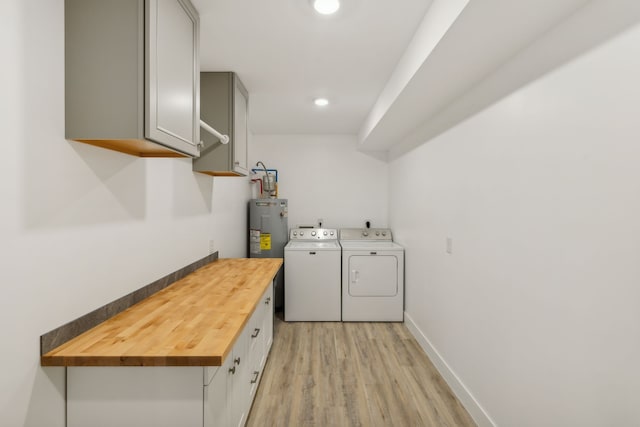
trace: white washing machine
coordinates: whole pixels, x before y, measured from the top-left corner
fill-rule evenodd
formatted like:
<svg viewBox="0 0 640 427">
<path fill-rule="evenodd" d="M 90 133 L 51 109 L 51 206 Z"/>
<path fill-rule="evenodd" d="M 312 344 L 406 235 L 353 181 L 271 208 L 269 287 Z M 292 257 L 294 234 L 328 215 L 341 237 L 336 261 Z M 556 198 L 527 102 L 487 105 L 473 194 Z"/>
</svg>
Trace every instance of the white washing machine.
<svg viewBox="0 0 640 427">
<path fill-rule="evenodd" d="M 361 229 L 340 229 L 340 243 L 342 247 L 342 321 L 380 321 L 403 322 L 404 316 L 404 248 L 392 240 L 391 229 Z"/>
<path fill-rule="evenodd" d="M 341 321 L 341 247 L 338 241 L 338 231 L 334 229 L 290 229 L 289 242 L 284 249 L 285 280 L 284 284 L 285 290 L 284 311 L 285 321 Z"/>
</svg>

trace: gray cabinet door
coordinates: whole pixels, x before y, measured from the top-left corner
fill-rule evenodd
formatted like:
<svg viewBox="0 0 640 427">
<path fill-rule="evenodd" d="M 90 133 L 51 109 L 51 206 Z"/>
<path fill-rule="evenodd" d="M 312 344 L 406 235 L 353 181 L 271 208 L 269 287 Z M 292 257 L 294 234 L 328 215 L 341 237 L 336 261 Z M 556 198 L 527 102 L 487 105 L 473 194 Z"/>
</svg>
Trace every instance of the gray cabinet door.
<svg viewBox="0 0 640 427">
<path fill-rule="evenodd" d="M 197 13 L 188 2 L 180 0 L 146 0 L 147 15 L 146 52 L 146 98 L 145 137 L 193 155 L 197 154 L 197 145 L 199 141 L 199 73 L 198 44 L 199 22 Z"/>
<path fill-rule="evenodd" d="M 200 76 L 201 88 L 201 119 L 218 131 L 229 136 L 230 140 L 228 144 L 223 144 L 215 137 L 207 132 L 202 133 L 203 146 L 199 158 L 194 159 L 193 170 L 215 176 L 236 176 L 249 174 L 248 161 L 248 116 L 249 96 L 246 89 L 236 74 L 232 72 L 202 72 Z"/>
<path fill-rule="evenodd" d="M 248 101 L 246 93 L 240 86 L 239 80 L 235 78 L 234 97 L 234 138 L 233 142 L 234 154 L 234 159 L 233 170 L 244 175 L 248 175 L 248 169 L 247 165 L 248 161 Z"/>
<path fill-rule="evenodd" d="M 161 157 L 198 156 L 199 129 L 199 20 L 197 12 L 188 0 L 65 0 L 65 138 L 143 157 Z"/>
</svg>

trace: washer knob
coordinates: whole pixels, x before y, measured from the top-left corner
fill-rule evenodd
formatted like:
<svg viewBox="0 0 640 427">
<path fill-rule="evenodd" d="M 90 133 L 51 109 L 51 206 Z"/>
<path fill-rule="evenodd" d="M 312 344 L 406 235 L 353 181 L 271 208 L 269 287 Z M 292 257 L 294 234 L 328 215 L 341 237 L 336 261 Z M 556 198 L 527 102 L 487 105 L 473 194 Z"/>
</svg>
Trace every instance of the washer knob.
<svg viewBox="0 0 640 427">
<path fill-rule="evenodd" d="M 311 234 L 312 236 L 316 236 L 316 231 L 312 231 Z"/>
<path fill-rule="evenodd" d="M 304 235 L 304 231 L 300 231 L 300 236 L 303 236 Z"/>
<path fill-rule="evenodd" d="M 330 235 L 333 236 L 334 234 L 333 230 L 332 232 L 331 230 Z"/>
<path fill-rule="evenodd" d="M 382 234 L 382 236 L 386 236 L 386 232 L 383 231 Z"/>
<path fill-rule="evenodd" d="M 327 231 L 324 231 L 323 234 L 325 236 L 327 236 L 328 232 L 327 234 Z"/>
<path fill-rule="evenodd" d="M 297 236 L 297 232 L 295 230 L 293 233 L 293 236 Z"/>
<path fill-rule="evenodd" d="M 379 236 L 380 234 L 380 232 L 378 231 L 376 231 L 376 236 Z"/>
<path fill-rule="evenodd" d="M 361 234 L 366 237 L 366 235 L 367 237 L 369 233 L 365 231 Z"/>
</svg>

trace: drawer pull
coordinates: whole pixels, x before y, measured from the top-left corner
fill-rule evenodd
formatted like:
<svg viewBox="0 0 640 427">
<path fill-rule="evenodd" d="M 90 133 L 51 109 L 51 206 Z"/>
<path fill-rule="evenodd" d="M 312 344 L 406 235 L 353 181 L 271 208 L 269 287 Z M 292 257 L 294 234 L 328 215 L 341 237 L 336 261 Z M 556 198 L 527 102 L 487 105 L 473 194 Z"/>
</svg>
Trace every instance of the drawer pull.
<svg viewBox="0 0 640 427">
<path fill-rule="evenodd" d="M 254 371 L 253 374 L 254 374 L 254 378 L 252 379 L 250 383 L 252 384 L 256 383 L 259 376 L 259 371 Z"/>
<path fill-rule="evenodd" d="M 240 365 L 240 361 L 241 361 L 240 357 L 238 357 L 234 359 L 234 364 Z"/>
<path fill-rule="evenodd" d="M 234 365 L 233 367 L 229 368 L 229 372 L 232 374 L 235 374 L 236 368 Z"/>
<path fill-rule="evenodd" d="M 259 334 L 260 333 L 260 329 L 255 327 L 254 332 L 251 336 L 252 338 L 256 338 Z"/>
<path fill-rule="evenodd" d="M 267 305 L 270 304 L 271 298 L 272 297 L 268 297 L 265 301 L 265 305 L 266 303 Z"/>
</svg>

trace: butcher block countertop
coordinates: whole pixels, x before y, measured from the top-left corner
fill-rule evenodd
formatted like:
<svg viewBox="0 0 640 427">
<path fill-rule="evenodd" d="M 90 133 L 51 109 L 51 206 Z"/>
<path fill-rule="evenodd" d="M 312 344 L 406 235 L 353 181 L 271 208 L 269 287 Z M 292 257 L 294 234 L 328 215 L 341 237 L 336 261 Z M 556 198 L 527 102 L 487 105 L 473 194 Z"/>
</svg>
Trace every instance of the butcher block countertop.
<svg viewBox="0 0 640 427">
<path fill-rule="evenodd" d="M 220 259 L 201 268 L 144 300 L 42 356 L 41 361 L 42 366 L 221 366 L 237 338 L 253 312 L 262 295 L 271 283 L 282 264 L 282 259 L 253 258 L 249 259 Z"/>
</svg>

